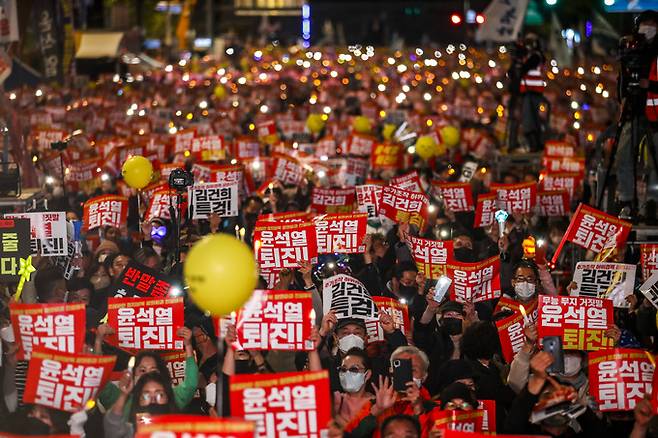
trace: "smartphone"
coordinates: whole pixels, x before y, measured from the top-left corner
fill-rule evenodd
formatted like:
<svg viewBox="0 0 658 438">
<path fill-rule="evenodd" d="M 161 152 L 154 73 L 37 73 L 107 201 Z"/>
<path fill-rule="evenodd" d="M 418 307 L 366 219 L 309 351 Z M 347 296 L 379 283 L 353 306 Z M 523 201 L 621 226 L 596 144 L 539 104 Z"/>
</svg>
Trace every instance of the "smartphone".
<svg viewBox="0 0 658 438">
<path fill-rule="evenodd" d="M 443 300 L 448 289 L 453 281 L 448 277 L 443 275 L 439 277 L 435 286 L 433 300 L 440 304 Z"/>
<path fill-rule="evenodd" d="M 554 362 L 547 368 L 547 373 L 551 375 L 556 374 L 564 373 L 564 355 L 562 341 L 561 337 L 557 336 L 547 336 L 542 339 L 543 350 L 551 354 L 553 358 Z"/>
<path fill-rule="evenodd" d="M 406 392 L 407 388 L 407 383 L 413 381 L 412 368 L 412 364 L 411 359 L 394 359 L 393 362 L 393 378 L 394 390 L 398 392 Z"/>
</svg>

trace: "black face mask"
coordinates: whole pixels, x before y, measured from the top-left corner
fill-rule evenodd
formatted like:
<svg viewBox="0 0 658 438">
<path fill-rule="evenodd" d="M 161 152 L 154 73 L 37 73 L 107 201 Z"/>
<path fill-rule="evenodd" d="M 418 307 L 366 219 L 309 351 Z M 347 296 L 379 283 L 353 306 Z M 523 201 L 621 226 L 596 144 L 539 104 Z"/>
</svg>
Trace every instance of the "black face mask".
<svg viewBox="0 0 658 438">
<path fill-rule="evenodd" d="M 155 416 L 162 415 L 170 413 L 170 409 L 168 404 L 164 404 L 150 403 L 149 405 L 143 406 L 139 406 L 136 412 L 141 413 L 146 413 L 152 415 L 150 416 Z"/>
<path fill-rule="evenodd" d="M 21 425 L 21 433 L 25 433 L 28 435 L 49 435 L 51 431 L 49 425 L 34 417 L 29 417 L 24 420 L 26 422 Z"/>
<path fill-rule="evenodd" d="M 245 221 L 248 223 L 252 224 L 256 222 L 258 217 L 258 214 L 256 213 L 245 213 Z"/>
<path fill-rule="evenodd" d="M 462 333 L 462 326 L 463 320 L 456 318 L 447 317 L 441 319 L 441 328 L 449 335 L 457 335 Z"/>
<path fill-rule="evenodd" d="M 473 263 L 477 261 L 474 250 L 466 247 L 463 247 L 454 249 L 454 253 L 455 259 L 461 262 Z"/>
<path fill-rule="evenodd" d="M 252 365 L 250 360 L 236 360 L 235 363 L 235 370 L 236 374 L 248 374 L 255 373 L 256 371 L 254 367 Z"/>
<path fill-rule="evenodd" d="M 418 292 L 416 287 L 412 287 L 408 286 L 400 285 L 398 291 L 398 295 L 408 301 L 412 299 L 416 296 Z"/>
</svg>

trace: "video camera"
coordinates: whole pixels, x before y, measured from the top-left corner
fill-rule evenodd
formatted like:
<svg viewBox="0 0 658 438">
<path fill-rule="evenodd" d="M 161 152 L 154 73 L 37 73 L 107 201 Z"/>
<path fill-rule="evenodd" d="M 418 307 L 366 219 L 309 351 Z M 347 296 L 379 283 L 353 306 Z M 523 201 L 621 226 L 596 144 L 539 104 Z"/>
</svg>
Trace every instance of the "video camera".
<svg viewBox="0 0 658 438">
<path fill-rule="evenodd" d="M 647 72 L 647 53 L 650 49 L 649 44 L 642 35 L 634 33 L 620 37 L 618 48 L 619 50 L 619 57 L 621 65 L 620 76 L 621 85 L 620 90 L 623 96 L 634 96 L 640 93 L 640 81 Z"/>
</svg>

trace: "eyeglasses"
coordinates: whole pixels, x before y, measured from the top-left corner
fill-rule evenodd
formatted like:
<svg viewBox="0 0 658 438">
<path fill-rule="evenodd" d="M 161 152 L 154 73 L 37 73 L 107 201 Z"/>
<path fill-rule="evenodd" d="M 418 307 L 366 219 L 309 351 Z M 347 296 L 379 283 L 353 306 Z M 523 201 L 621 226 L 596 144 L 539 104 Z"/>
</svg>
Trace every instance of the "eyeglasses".
<svg viewBox="0 0 658 438">
<path fill-rule="evenodd" d="M 472 405 L 468 402 L 456 403 L 452 401 L 446 403 L 444 410 L 468 410 L 472 409 Z"/>
<path fill-rule="evenodd" d="M 363 373 L 366 371 L 365 368 L 360 368 L 356 366 L 353 366 L 349 368 L 346 368 L 341 366 L 337 368 L 339 373 L 351 372 L 352 373 Z"/>
<path fill-rule="evenodd" d="M 536 282 L 536 278 L 532 277 L 529 277 L 517 276 L 513 279 L 519 282 L 523 282 L 534 283 Z"/>
<path fill-rule="evenodd" d="M 166 393 L 162 391 L 157 391 L 159 392 L 151 393 L 145 392 L 140 395 L 141 401 L 145 404 L 149 404 L 154 402 L 160 404 L 167 401 L 167 397 Z"/>
</svg>

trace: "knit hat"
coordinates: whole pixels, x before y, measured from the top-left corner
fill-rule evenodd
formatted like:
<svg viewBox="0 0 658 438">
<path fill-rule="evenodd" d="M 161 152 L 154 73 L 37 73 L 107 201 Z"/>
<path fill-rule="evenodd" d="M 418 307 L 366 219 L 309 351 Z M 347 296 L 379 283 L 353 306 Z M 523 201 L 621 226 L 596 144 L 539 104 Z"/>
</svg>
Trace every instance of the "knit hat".
<svg viewBox="0 0 658 438">
<path fill-rule="evenodd" d="M 456 399 L 460 399 L 470 404 L 474 408 L 476 408 L 478 404 L 477 400 L 473 392 L 469 387 L 462 383 L 456 382 L 449 385 L 440 393 L 440 397 L 441 409 L 444 409 L 447 404 L 451 401 Z"/>
<path fill-rule="evenodd" d="M 114 242 L 106 239 L 102 241 L 101 242 L 94 252 L 94 255 L 98 255 L 101 252 L 119 253 L 119 249 L 118 245 Z"/>
</svg>

